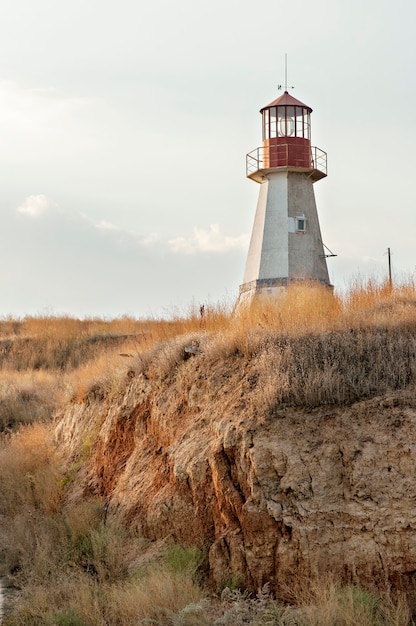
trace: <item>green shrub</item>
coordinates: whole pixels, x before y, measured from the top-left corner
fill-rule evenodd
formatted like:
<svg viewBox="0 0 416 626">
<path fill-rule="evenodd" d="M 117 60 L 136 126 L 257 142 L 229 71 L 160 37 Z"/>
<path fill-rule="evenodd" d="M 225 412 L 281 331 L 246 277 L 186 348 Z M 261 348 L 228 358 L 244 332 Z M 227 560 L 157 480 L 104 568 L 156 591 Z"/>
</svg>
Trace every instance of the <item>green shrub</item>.
<svg viewBox="0 0 416 626">
<path fill-rule="evenodd" d="M 88 626 L 85 621 L 83 621 L 74 611 L 70 610 L 68 611 L 60 611 L 54 615 L 53 622 L 57 626 Z"/>
<path fill-rule="evenodd" d="M 195 576 L 202 565 L 204 561 L 205 557 L 204 553 L 196 547 L 184 546 L 177 544 L 173 544 L 168 547 L 163 556 L 164 563 L 169 570 L 175 573 L 187 573 L 193 576 Z"/>
</svg>

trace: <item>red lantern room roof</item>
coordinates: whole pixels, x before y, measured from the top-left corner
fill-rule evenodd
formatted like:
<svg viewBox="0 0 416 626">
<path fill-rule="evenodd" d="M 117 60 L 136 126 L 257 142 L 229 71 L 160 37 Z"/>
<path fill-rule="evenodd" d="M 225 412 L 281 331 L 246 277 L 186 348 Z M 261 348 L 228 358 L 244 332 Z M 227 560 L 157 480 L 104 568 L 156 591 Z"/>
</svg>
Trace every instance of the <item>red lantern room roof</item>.
<svg viewBox="0 0 416 626">
<path fill-rule="evenodd" d="M 281 96 L 272 102 L 264 106 L 260 111 L 261 114 L 265 109 L 276 106 L 298 106 L 307 108 L 310 114 L 312 112 L 311 108 L 305 104 L 299 101 L 286 91 L 281 95 Z"/>
</svg>

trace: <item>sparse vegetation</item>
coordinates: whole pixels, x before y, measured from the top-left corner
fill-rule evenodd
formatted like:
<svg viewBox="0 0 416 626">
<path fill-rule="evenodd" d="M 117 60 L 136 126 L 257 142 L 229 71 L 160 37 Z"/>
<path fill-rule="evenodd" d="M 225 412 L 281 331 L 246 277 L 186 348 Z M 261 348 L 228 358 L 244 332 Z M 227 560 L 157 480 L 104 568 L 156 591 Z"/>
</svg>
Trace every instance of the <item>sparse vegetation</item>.
<svg viewBox="0 0 416 626">
<path fill-rule="evenodd" d="M 18 591 L 3 622 L 5 626 L 88 626 L 154 624 L 161 626 L 237 626 L 241 624 L 299 626 L 408 626 L 412 623 L 413 599 L 384 589 L 376 591 L 325 580 L 311 581 L 291 590 L 292 596 L 274 598 L 267 586 L 252 596 L 240 588 L 209 589 L 204 578 L 205 556 L 193 546 L 163 545 L 152 551 L 146 539 L 122 527 L 109 515 L 101 498 L 86 498 L 77 505 L 66 500 L 66 484 L 76 478 L 57 452 L 50 423 L 55 411 L 71 402 L 90 402 L 93 397 L 111 402 L 140 371 L 153 380 L 171 376 L 190 355 L 183 348 L 192 346 L 208 364 L 219 360 L 242 359 L 250 370 L 250 387 L 259 414 L 272 416 L 284 404 L 313 407 L 323 404 L 348 403 L 396 389 L 413 387 L 416 380 L 416 285 L 410 281 L 394 288 L 371 281 L 354 285 L 343 295 L 333 295 L 327 290 L 312 286 L 291 288 L 279 304 L 264 300 L 233 312 L 227 305 L 206 306 L 202 315 L 198 307 L 168 320 L 77 320 L 66 317 L 37 317 L 0 320 L 0 565 L 4 584 Z"/>
</svg>

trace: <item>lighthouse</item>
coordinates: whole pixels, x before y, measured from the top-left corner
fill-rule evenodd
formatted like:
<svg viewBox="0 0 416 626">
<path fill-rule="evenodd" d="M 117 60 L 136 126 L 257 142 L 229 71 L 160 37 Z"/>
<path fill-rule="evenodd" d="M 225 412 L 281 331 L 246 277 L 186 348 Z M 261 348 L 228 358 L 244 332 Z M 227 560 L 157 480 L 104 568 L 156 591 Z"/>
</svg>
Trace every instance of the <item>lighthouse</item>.
<svg viewBox="0 0 416 626">
<path fill-rule="evenodd" d="M 302 282 L 315 282 L 330 286 L 325 253 L 320 230 L 313 185 L 327 175 L 327 156 L 325 152 L 311 145 L 311 108 L 285 91 L 281 96 L 260 110 L 262 118 L 262 145 L 246 155 L 246 175 L 260 185 L 258 201 L 247 259 L 243 282 L 240 288 L 239 303 L 250 302 L 254 296 L 262 295 L 276 296 L 290 284 Z"/>
</svg>

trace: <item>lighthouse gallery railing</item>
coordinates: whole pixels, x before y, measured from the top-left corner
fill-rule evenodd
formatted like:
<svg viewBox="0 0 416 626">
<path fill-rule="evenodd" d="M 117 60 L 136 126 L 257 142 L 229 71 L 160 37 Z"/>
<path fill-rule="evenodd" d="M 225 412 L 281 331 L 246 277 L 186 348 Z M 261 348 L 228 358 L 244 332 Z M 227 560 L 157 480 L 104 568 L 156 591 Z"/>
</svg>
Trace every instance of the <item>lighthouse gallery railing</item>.
<svg viewBox="0 0 416 626">
<path fill-rule="evenodd" d="M 255 149 L 246 155 L 246 175 L 249 176 L 260 170 L 266 169 L 269 167 L 267 158 L 269 149 L 262 146 Z M 327 153 L 314 146 L 311 149 L 311 169 L 317 170 L 327 176 Z"/>
</svg>

